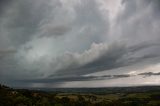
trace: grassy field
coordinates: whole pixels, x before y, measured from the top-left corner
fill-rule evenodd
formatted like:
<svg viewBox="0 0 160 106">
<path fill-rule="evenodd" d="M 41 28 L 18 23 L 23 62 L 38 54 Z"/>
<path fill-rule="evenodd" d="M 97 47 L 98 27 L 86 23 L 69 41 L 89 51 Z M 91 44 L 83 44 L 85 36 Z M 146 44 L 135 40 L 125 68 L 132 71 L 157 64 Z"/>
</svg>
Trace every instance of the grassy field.
<svg viewBox="0 0 160 106">
<path fill-rule="evenodd" d="M 44 91 L 17 89 L 17 90 L 4 86 L 1 85 L 0 88 L 0 106 L 160 106 L 160 91 L 159 89 L 160 87 L 156 87 L 156 89 L 152 87 L 146 88 L 144 87 L 140 89 L 134 88 L 118 88 L 120 89 L 115 88 L 116 90 L 113 89 L 113 92 L 111 92 L 105 88 L 103 88 L 107 90 L 106 91 L 100 92 L 90 92 L 88 91 L 84 93 L 85 92 L 57 92 L 59 91 L 49 92 Z M 126 90 L 121 90 L 124 89 Z"/>
</svg>

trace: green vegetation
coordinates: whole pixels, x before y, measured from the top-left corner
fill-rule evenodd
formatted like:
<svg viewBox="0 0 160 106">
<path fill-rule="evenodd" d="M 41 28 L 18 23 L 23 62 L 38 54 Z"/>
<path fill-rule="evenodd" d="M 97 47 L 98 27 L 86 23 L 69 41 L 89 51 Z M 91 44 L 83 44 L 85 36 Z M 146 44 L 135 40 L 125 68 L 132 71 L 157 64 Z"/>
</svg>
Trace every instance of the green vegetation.
<svg viewBox="0 0 160 106">
<path fill-rule="evenodd" d="M 18 90 L 12 89 L 8 87 L 0 85 L 0 106 L 160 106 L 160 90 L 152 91 L 154 90 L 142 92 L 128 92 L 110 93 L 106 93 L 106 92 L 98 94 L 94 93 L 69 93 L 51 92 L 47 92 L 32 90 Z"/>
</svg>

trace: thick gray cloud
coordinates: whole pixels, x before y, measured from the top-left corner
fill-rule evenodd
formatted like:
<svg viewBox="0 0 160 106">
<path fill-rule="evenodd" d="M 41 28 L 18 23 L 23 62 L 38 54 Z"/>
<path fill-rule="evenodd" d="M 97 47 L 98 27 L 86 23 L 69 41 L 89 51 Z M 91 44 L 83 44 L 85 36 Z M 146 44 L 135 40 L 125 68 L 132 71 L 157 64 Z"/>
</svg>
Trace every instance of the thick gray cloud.
<svg viewBox="0 0 160 106">
<path fill-rule="evenodd" d="M 149 76 L 147 77 L 152 76 L 160 75 L 160 72 L 156 73 L 150 72 L 146 72 L 144 73 L 140 73 L 139 75 Z"/>
<path fill-rule="evenodd" d="M 153 0 L 118 0 L 116 7 L 111 7 L 115 1 L 111 2 L 103 0 L 100 1 L 96 0 L 84 0 L 86 1 L 78 0 L 79 1 L 71 0 L 26 0 L 19 0 L 15 1 L 11 0 L 2 0 L 0 4 L 0 78 L 0 82 L 14 85 L 15 81 L 23 81 L 19 84 L 15 84 L 15 86 L 19 86 L 24 81 L 31 83 L 36 83 L 40 80 L 41 83 L 53 83 L 67 81 L 84 81 L 101 80 L 115 78 L 131 77 L 123 73 L 116 76 L 112 70 L 120 68 L 126 70 L 131 71 L 134 69 L 128 67 L 134 65 L 137 69 L 141 69 L 147 66 L 151 66 L 160 62 L 160 44 L 159 42 L 160 38 L 159 34 L 160 20 L 159 9 L 160 11 L 160 2 L 157 0 L 153 1 Z M 85 75 L 103 71 L 111 71 L 112 75 L 97 77 L 94 76 L 84 77 Z"/>
<path fill-rule="evenodd" d="M 25 83 L 57 83 L 55 82 L 59 83 L 63 82 L 76 81 L 87 81 L 102 80 L 107 80 L 105 79 L 110 80 L 111 79 L 126 78 L 131 76 L 126 74 L 122 75 L 111 75 L 97 76 L 79 76 L 65 77 L 60 78 L 62 77 L 53 78 L 51 79 L 52 78 L 38 79 L 32 79 L 20 80 L 14 82 Z"/>
<path fill-rule="evenodd" d="M 143 73 L 140 73 L 136 75 L 127 74 L 111 75 L 95 76 L 89 75 L 91 76 L 79 76 L 63 77 L 48 78 L 42 79 L 26 79 L 15 81 L 16 82 L 28 84 L 26 83 L 58 83 L 56 84 L 64 82 L 77 81 L 88 81 L 103 80 L 109 80 L 118 79 L 131 77 L 138 76 L 144 76 L 145 79 L 145 77 L 154 76 L 159 76 L 160 74 L 160 72 L 155 73 L 151 72 L 147 72 Z"/>
</svg>

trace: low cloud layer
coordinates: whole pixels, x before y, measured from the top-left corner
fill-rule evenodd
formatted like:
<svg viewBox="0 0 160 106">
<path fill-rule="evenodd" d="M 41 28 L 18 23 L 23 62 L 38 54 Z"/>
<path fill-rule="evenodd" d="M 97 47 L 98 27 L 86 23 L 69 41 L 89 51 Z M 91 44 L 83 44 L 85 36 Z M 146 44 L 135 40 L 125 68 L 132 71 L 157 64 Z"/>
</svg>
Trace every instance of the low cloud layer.
<svg viewBox="0 0 160 106">
<path fill-rule="evenodd" d="M 130 78 L 130 75 L 125 73 L 136 72 L 139 70 L 139 77 L 147 76 L 150 77 L 155 75 L 159 75 L 158 70 L 154 70 L 145 67 L 149 66 L 155 68 L 155 64 L 159 64 L 160 60 L 160 42 L 159 44 L 160 36 L 160 15 L 158 14 L 160 9 L 160 2 L 157 0 L 115 0 L 111 1 L 107 0 L 84 0 L 86 1 L 78 0 L 79 1 L 71 0 L 26 0 L 19 0 L 15 1 L 11 0 L 1 0 L 0 3 L 0 82 L 8 85 L 17 86 L 23 86 L 27 82 L 29 87 L 30 86 L 39 82 L 39 81 L 45 85 L 45 83 L 55 83 L 55 86 L 65 87 L 67 82 L 68 84 L 73 81 L 92 81 L 96 83 L 97 80 L 106 80 L 113 79 Z M 103 72 L 110 73 L 100 77 L 90 76 L 86 77 L 86 75 L 94 74 Z M 61 85 L 57 83 L 61 81 Z M 117 72 L 114 70 L 120 70 L 121 70 Z M 143 73 L 140 71 L 143 70 Z"/>
</svg>

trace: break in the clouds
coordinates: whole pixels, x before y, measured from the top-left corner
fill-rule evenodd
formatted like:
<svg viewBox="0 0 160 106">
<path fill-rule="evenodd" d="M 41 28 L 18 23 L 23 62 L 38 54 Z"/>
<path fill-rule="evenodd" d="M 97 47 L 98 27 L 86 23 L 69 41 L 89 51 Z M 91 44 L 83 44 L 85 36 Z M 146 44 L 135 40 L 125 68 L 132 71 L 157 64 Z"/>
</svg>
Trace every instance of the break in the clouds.
<svg viewBox="0 0 160 106">
<path fill-rule="evenodd" d="M 160 13 L 159 15 L 160 8 L 160 4 L 159 0 L 82 0 L 15 0 L 17 1 L 9 0 L 1 0 L 0 3 L 0 82 L 6 84 L 19 87 L 45 87 L 91 87 L 114 86 L 129 86 L 151 84 L 160 84 L 159 74 L 160 70 L 160 42 L 159 44 L 160 36 Z M 153 78 L 155 75 L 157 78 Z M 133 81 L 132 79 L 137 79 Z"/>
</svg>

